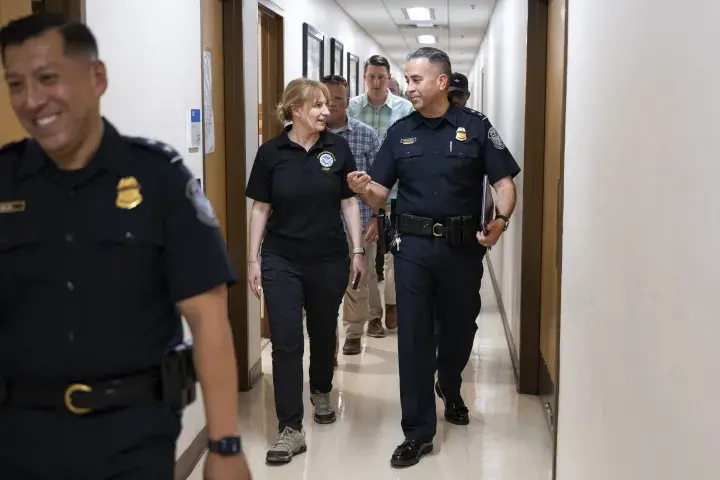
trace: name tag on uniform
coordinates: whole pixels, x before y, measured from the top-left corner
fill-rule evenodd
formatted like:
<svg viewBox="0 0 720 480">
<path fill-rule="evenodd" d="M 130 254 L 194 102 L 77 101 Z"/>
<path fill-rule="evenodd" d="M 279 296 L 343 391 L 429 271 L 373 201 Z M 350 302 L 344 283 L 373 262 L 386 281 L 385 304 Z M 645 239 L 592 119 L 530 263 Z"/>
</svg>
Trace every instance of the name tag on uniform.
<svg viewBox="0 0 720 480">
<path fill-rule="evenodd" d="M 19 201 L 0 202 L 0 214 L 7 214 L 24 212 L 26 209 L 26 202 L 23 200 Z"/>
<path fill-rule="evenodd" d="M 416 137 L 411 137 L 413 138 L 403 138 L 400 140 L 401 144 L 406 145 L 412 144 L 415 143 L 416 139 Z"/>
</svg>

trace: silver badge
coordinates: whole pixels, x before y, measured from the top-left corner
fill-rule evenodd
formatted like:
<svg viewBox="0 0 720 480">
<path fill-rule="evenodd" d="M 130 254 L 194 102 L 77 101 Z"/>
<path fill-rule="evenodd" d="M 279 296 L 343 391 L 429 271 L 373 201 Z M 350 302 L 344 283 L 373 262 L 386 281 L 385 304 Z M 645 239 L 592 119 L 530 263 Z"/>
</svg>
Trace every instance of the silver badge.
<svg viewBox="0 0 720 480">
<path fill-rule="evenodd" d="M 208 200 L 203 191 L 199 181 L 195 179 L 190 179 L 187 184 L 186 189 L 186 195 L 193 205 L 197 213 L 197 218 L 205 225 L 216 228 L 220 226 L 218 219 L 215 216 L 213 208 L 210 201 Z"/>
<path fill-rule="evenodd" d="M 506 148 L 505 144 L 504 143 L 496 129 L 493 127 L 491 127 L 488 133 L 488 137 L 489 137 L 493 144 L 498 150 L 502 150 Z"/>
</svg>

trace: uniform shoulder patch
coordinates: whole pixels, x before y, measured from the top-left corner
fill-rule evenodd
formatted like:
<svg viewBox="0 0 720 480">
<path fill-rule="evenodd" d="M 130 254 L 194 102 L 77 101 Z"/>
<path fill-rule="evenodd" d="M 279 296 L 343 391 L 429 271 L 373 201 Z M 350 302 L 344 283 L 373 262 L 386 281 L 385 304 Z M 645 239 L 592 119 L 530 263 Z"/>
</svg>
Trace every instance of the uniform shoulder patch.
<svg viewBox="0 0 720 480">
<path fill-rule="evenodd" d="M 158 141 L 142 137 L 122 137 L 127 141 L 132 144 L 146 149 L 159 154 L 167 158 L 167 160 L 171 163 L 181 162 L 183 159 L 181 154 L 175 149 L 169 145 Z"/>
<path fill-rule="evenodd" d="M 0 147 L 0 154 L 11 153 L 18 153 L 22 151 L 25 147 L 29 139 L 26 138 L 18 141 L 11 142 Z"/>
</svg>

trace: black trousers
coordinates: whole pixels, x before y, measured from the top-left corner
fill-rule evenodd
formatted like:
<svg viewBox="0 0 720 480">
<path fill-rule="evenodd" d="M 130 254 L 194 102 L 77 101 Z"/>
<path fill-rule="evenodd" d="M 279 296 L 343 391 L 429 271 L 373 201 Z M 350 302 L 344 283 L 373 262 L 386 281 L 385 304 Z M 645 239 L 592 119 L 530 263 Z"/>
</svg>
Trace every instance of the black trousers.
<svg viewBox="0 0 720 480">
<path fill-rule="evenodd" d="M 170 412 L 164 405 L 156 404 L 109 413 L 95 414 L 80 417 L 61 412 L 30 411 L 12 407 L 0 407 L 0 478 L 11 480 L 172 480 L 174 475 L 176 440 L 181 428 L 180 415 Z"/>
<path fill-rule="evenodd" d="M 460 247 L 448 246 L 442 238 L 403 235 L 400 252 L 395 252 L 395 271 L 398 321 L 398 346 L 402 423 L 406 438 L 430 442 L 436 433 L 437 423 L 434 389 L 434 375 L 437 368 L 439 382 L 444 394 L 451 398 L 460 396 L 461 375 L 471 353 L 475 334 L 477 330 L 476 320 L 481 306 L 479 291 L 483 273 L 483 258 L 486 250 L 481 245 Z M 436 331 L 436 321 L 440 328 Z"/>
<path fill-rule="evenodd" d="M 267 310 L 272 348 L 274 393 L 279 432 L 288 427 L 298 430 L 302 429 L 303 411 L 303 366 L 304 344 L 302 309 L 306 312 L 307 329 L 310 341 L 310 363 L 309 372 L 311 392 L 326 393 L 331 391 L 334 372 L 338 311 L 349 280 L 349 258 L 310 264 L 298 265 L 279 255 L 263 250 L 261 264 L 263 289 Z"/>
</svg>

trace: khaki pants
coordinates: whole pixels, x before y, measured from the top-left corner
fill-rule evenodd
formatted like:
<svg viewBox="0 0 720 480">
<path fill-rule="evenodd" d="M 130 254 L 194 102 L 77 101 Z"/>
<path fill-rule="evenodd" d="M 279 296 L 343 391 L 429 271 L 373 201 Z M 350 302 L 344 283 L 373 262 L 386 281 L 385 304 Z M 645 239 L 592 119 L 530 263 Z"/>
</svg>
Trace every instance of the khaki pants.
<svg viewBox="0 0 720 480">
<path fill-rule="evenodd" d="M 391 246 L 387 246 L 388 251 L 385 255 L 384 270 L 384 297 L 386 305 L 396 305 L 395 285 L 394 274 L 394 258 L 393 254 L 389 252 Z M 386 204 L 386 212 L 390 212 L 391 208 L 390 204 Z"/>
<path fill-rule="evenodd" d="M 382 319 L 383 311 L 379 289 L 377 273 L 375 267 L 375 260 L 377 247 L 376 243 L 366 243 L 364 259 L 367 273 L 359 285 L 357 290 L 352 290 L 352 283 L 348 284 L 345 294 L 343 306 L 343 323 L 347 338 L 360 338 L 364 334 L 366 322 L 373 319 Z M 352 253 L 352 242 L 348 236 L 349 249 Z M 364 239 L 365 231 L 362 233 Z"/>
</svg>

